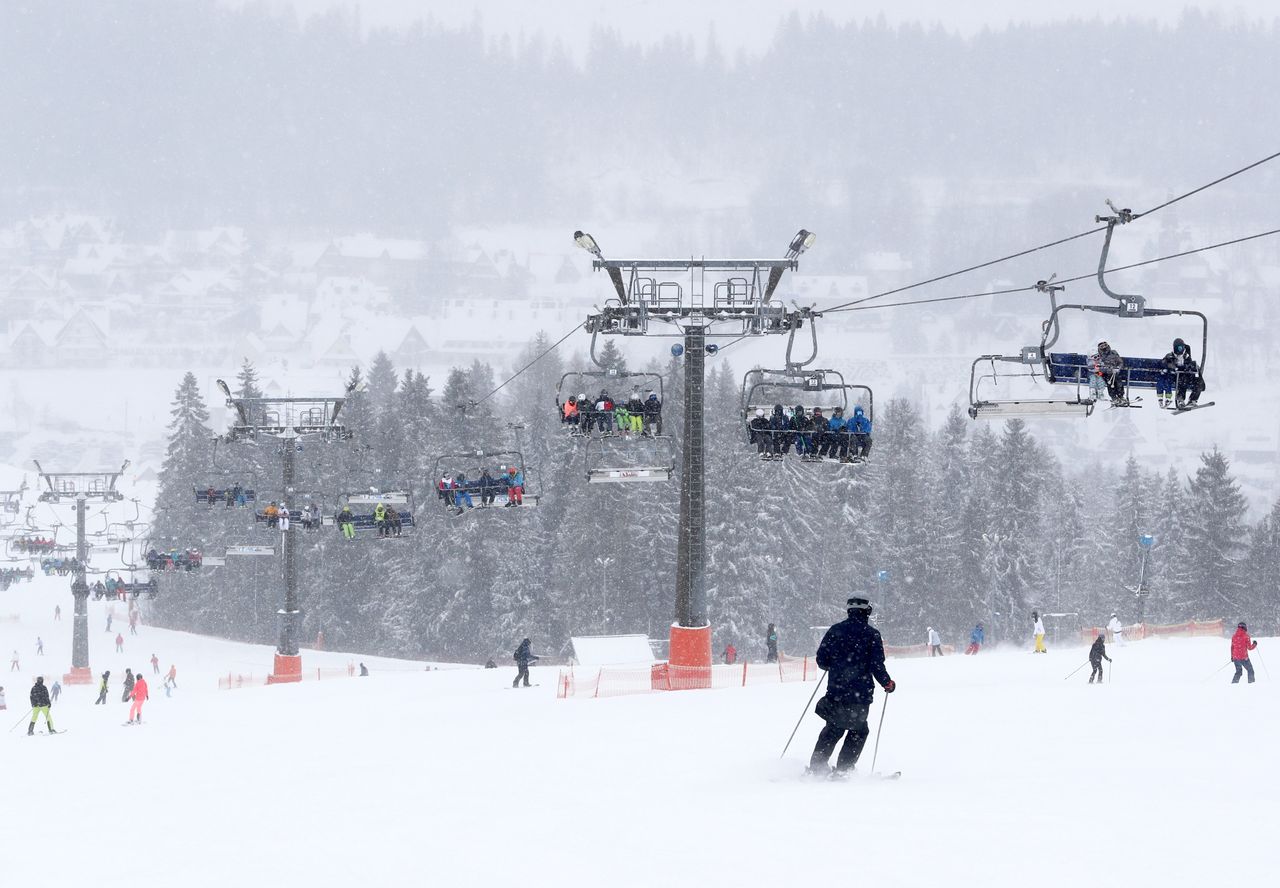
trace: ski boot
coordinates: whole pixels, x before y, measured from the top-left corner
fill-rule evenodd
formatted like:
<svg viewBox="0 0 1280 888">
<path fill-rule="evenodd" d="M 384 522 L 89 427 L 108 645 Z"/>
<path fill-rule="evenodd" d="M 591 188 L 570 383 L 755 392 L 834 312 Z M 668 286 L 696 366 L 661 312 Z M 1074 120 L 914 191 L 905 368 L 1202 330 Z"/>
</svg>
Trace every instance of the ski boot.
<svg viewBox="0 0 1280 888">
<path fill-rule="evenodd" d="M 33 721 L 29 723 L 28 730 L 28 736 L 33 736 L 35 727 L 35 722 Z"/>
</svg>

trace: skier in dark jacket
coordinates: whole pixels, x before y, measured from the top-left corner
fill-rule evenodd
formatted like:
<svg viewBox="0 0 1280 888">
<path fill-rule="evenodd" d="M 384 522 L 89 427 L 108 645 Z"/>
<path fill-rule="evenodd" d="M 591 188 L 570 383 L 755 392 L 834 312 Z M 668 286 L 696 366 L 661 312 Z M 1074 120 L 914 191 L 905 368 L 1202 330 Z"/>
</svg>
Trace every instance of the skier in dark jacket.
<svg viewBox="0 0 1280 888">
<path fill-rule="evenodd" d="M 1105 632 L 1100 632 L 1091 646 L 1088 656 L 1089 661 L 1092 667 L 1089 683 L 1094 683 L 1095 679 L 1100 685 L 1103 681 L 1103 669 L 1101 663 L 1104 658 L 1111 663 L 1111 659 L 1105 652 Z"/>
<path fill-rule="evenodd" d="M 494 502 L 499 487 L 499 483 L 492 475 L 487 467 L 484 467 L 478 480 L 482 506 L 491 506 Z"/>
<path fill-rule="evenodd" d="M 791 446 L 792 434 L 789 430 L 790 425 L 782 404 L 775 404 L 769 422 L 768 456 L 772 459 L 781 459 L 787 453 Z"/>
<path fill-rule="evenodd" d="M 131 698 L 135 680 L 134 676 L 130 668 L 126 668 L 126 674 L 123 683 L 123 687 L 122 702 L 128 702 Z"/>
<path fill-rule="evenodd" d="M 1166 377 L 1161 396 L 1160 406 L 1165 407 L 1168 401 L 1176 395 L 1174 406 L 1178 409 L 1186 409 L 1188 405 L 1195 405 L 1205 386 L 1200 374 L 1197 363 L 1192 356 L 1190 348 L 1180 337 L 1174 340 L 1171 351 L 1164 356 L 1163 362 L 1167 376 L 1172 376 L 1173 380 Z"/>
<path fill-rule="evenodd" d="M 749 436 L 748 444 L 754 444 L 760 457 L 766 460 L 771 458 L 771 443 L 770 422 L 766 416 L 763 408 L 757 408 L 752 419 L 748 422 Z"/>
<path fill-rule="evenodd" d="M 819 735 L 809 766 L 809 773 L 828 773 L 830 757 L 843 736 L 844 742 L 837 760 L 835 773 L 847 773 L 854 768 L 869 734 L 868 715 L 874 692 L 873 679 L 881 684 L 887 694 L 897 687 L 886 671 L 883 643 L 880 634 L 868 621 L 872 608 L 866 598 L 854 597 L 847 600 L 848 619 L 831 627 L 824 636 L 816 655 L 817 666 L 827 672 L 828 683 L 827 692 L 818 702 L 815 711 L 827 724 Z"/>
<path fill-rule="evenodd" d="M 767 628 L 766 635 L 767 662 L 776 662 L 778 659 L 778 635 L 774 624 L 770 623 Z"/>
<path fill-rule="evenodd" d="M 648 392 L 647 397 L 643 405 L 643 434 L 647 436 L 662 436 L 662 419 L 661 414 L 662 404 L 656 392 Z"/>
<path fill-rule="evenodd" d="M 48 733 L 55 733 L 50 716 L 50 709 L 51 703 L 48 689 L 44 684 L 44 678 L 38 676 L 30 692 L 29 700 L 32 710 L 31 720 L 29 724 L 28 734 L 33 735 L 38 716 L 43 715 Z"/>
<path fill-rule="evenodd" d="M 522 678 L 525 687 L 530 687 L 530 680 L 529 667 L 532 661 L 539 659 L 537 655 L 531 654 L 531 640 L 526 637 L 521 642 L 514 653 L 513 657 L 518 667 L 518 672 L 512 687 L 518 687 Z"/>
</svg>

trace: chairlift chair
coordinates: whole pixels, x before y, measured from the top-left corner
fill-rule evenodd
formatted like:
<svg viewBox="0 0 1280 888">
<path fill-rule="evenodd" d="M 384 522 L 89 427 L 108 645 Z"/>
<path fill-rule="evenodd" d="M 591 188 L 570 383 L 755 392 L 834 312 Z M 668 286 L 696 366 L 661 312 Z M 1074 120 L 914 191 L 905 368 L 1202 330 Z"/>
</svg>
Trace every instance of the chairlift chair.
<svg viewBox="0 0 1280 888">
<path fill-rule="evenodd" d="M 486 492 L 479 487 L 480 469 L 488 468 L 498 470 L 500 466 L 515 467 L 524 480 L 521 502 L 512 505 L 513 509 L 534 508 L 539 505 L 539 497 L 530 481 L 530 477 L 522 452 L 518 450 L 505 450 L 497 451 L 476 450 L 438 455 L 434 463 L 432 485 L 448 509 L 454 509 L 459 496 L 455 493 L 443 498 L 440 493 L 442 480 L 447 478 L 451 483 L 460 473 L 464 475 L 464 486 L 460 489 L 471 496 L 473 508 L 465 511 L 483 510 L 487 508 L 482 504 Z M 496 483 L 492 489 L 493 501 L 489 507 L 501 508 L 511 501 L 502 483 Z M 496 499 L 501 495 L 504 504 L 499 505 Z"/>
<path fill-rule="evenodd" d="M 614 437 L 589 438 L 585 450 L 586 476 L 589 483 L 603 483 L 662 482 L 671 480 L 675 464 L 674 440 L 669 436 L 626 439 Z"/>
<path fill-rule="evenodd" d="M 394 508 L 399 518 L 399 533 L 392 533 L 392 537 L 413 533 L 416 528 L 416 510 L 412 491 L 406 485 L 399 489 L 386 491 L 380 491 L 373 489 L 363 492 L 344 493 L 338 496 L 339 507 L 348 506 L 352 509 L 353 517 L 352 524 L 357 532 L 378 529 L 375 513 L 376 507 L 380 504 Z M 327 526 L 336 523 L 333 516 L 323 516 L 323 523 Z"/>
</svg>

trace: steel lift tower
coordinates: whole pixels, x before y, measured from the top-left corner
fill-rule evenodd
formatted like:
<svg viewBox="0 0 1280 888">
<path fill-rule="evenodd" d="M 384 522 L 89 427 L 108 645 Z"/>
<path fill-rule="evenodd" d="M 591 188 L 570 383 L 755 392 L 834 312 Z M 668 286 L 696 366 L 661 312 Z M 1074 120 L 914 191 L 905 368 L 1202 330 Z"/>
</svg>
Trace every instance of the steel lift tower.
<svg viewBox="0 0 1280 888">
<path fill-rule="evenodd" d="M 803 228 L 794 237 L 783 259 L 606 259 L 594 237 L 581 231 L 573 233 L 576 244 L 594 255 L 593 269 L 607 271 L 616 295 L 609 298 L 602 309 L 586 318 L 587 332 L 628 336 L 669 336 L 683 339 L 671 351 L 684 359 L 684 412 L 683 467 L 681 475 L 675 620 L 670 631 L 669 663 L 676 666 L 709 667 L 712 663 L 711 627 L 706 603 L 704 413 L 705 358 L 719 349 L 707 339 L 787 334 L 818 315 L 805 307 L 789 310 L 773 298 L 784 272 L 798 269 L 798 257 L 812 245 L 816 236 Z"/>
<path fill-rule="evenodd" d="M 88 472 L 46 472 L 37 461 L 33 461 L 41 479 L 49 488 L 39 494 L 39 501 L 57 505 L 64 499 L 74 500 L 76 512 L 76 554 L 77 566 L 72 585 L 74 608 L 72 662 L 71 670 L 63 676 L 63 684 L 92 684 L 93 676 L 89 661 L 87 600 L 89 596 L 89 589 L 86 579 L 88 548 L 86 529 L 87 502 L 91 499 L 105 503 L 119 502 L 125 498 L 117 489 L 117 483 L 129 465 L 127 459 L 118 471 Z"/>
<path fill-rule="evenodd" d="M 262 439 L 278 440 L 282 449 L 282 489 L 286 505 L 294 492 L 296 456 L 305 441 L 332 442 L 348 440 L 352 435 L 338 420 L 347 395 L 332 397 L 281 397 L 235 398 L 225 381 L 220 379 L 216 381 L 226 398 L 226 405 L 235 411 L 234 421 L 225 438 L 228 443 L 254 443 Z M 280 633 L 272 674 L 268 676 L 268 683 L 300 682 L 302 666 L 299 645 L 301 612 L 298 603 L 297 580 L 297 528 L 291 520 L 289 530 L 281 532 L 284 591 L 283 607 L 280 611 Z"/>
</svg>

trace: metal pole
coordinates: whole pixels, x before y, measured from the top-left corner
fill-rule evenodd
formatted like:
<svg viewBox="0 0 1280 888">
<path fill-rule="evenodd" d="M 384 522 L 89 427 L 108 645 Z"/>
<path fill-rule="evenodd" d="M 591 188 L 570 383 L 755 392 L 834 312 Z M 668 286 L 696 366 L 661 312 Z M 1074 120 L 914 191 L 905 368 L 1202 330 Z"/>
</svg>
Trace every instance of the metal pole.
<svg viewBox="0 0 1280 888">
<path fill-rule="evenodd" d="M 89 593 L 86 577 L 88 553 L 86 530 L 87 497 L 80 495 L 76 501 L 76 521 L 77 531 L 76 556 L 78 564 L 75 577 L 72 582 L 73 606 L 73 636 L 72 665 L 73 675 L 78 669 L 87 673 L 89 669 L 88 624 L 87 602 Z"/>
<path fill-rule="evenodd" d="M 299 613 L 297 591 L 297 538 L 290 520 L 288 532 L 282 532 L 283 564 L 285 587 L 284 607 L 281 611 L 281 626 L 278 653 L 287 656 L 298 656 L 298 621 Z M 292 434 L 285 436 L 282 464 L 282 483 L 286 504 L 292 497 L 295 471 L 296 440 Z"/>
<path fill-rule="evenodd" d="M 680 491 L 680 517 L 677 562 L 676 621 L 680 627 L 702 627 L 708 625 L 705 589 L 705 517 L 704 415 L 705 329 L 701 326 L 690 326 L 685 331 L 684 374 L 684 421 L 683 466 Z"/>
</svg>

